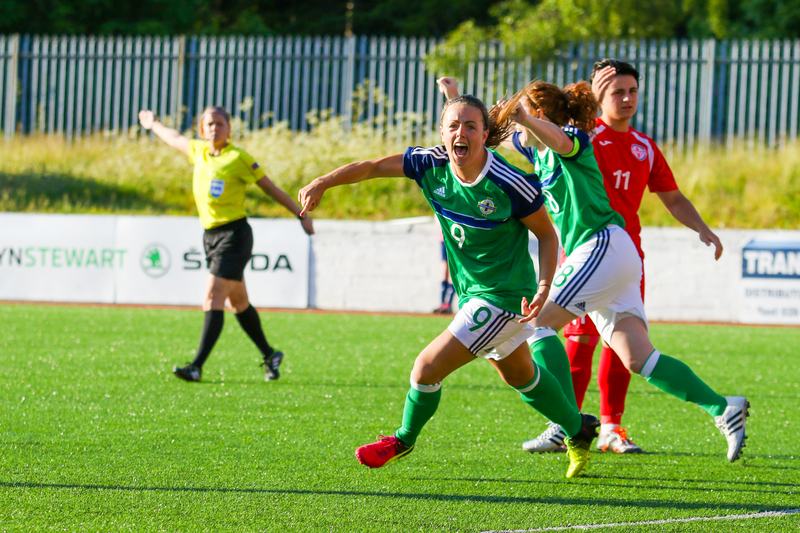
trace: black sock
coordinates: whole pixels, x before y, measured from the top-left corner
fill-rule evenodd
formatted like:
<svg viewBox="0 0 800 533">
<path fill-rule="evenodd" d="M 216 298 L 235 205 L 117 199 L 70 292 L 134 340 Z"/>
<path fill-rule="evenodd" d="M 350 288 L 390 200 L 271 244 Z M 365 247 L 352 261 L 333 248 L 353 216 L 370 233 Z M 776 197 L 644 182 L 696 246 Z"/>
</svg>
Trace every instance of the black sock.
<svg viewBox="0 0 800 533">
<path fill-rule="evenodd" d="M 223 327 L 224 319 L 224 311 L 220 310 L 211 310 L 205 312 L 204 326 L 199 346 L 194 360 L 192 364 L 198 367 L 202 367 L 218 339 Z"/>
<path fill-rule="evenodd" d="M 271 357 L 275 350 L 268 344 L 264 334 L 258 313 L 254 307 L 251 305 L 242 312 L 235 315 L 241 326 L 261 352 L 265 360 Z"/>
</svg>

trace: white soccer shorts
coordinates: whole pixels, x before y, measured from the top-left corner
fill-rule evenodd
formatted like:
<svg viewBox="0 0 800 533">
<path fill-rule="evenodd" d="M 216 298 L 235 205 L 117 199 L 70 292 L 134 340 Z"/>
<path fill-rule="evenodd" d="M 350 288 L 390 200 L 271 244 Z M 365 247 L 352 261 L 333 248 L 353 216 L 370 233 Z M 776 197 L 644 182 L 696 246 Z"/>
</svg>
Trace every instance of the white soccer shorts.
<svg viewBox="0 0 800 533">
<path fill-rule="evenodd" d="M 464 304 L 455 316 L 448 329 L 474 356 L 498 361 L 505 358 L 535 332 L 534 328 L 527 323 L 521 325 L 518 321 L 522 316 L 502 309 L 482 299 L 474 298 Z"/>
<path fill-rule="evenodd" d="M 617 321 L 630 315 L 639 316 L 648 326 L 640 286 L 642 275 L 642 261 L 629 235 L 620 226 L 610 225 L 573 251 L 558 270 L 553 280 L 549 298 L 562 307 L 579 317 L 587 314 L 595 324 L 603 340 L 609 343 Z"/>
</svg>

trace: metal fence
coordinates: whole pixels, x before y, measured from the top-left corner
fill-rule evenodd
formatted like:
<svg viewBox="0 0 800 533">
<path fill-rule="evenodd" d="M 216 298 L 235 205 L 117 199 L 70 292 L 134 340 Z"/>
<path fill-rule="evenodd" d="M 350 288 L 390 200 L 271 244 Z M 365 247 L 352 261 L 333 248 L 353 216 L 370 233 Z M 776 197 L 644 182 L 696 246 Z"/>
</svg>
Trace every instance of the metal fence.
<svg viewBox="0 0 800 533">
<path fill-rule="evenodd" d="M 244 128 L 258 129 L 284 122 L 293 130 L 309 130 L 318 115 L 341 116 L 346 129 L 356 120 L 405 141 L 435 129 L 442 102 L 435 83 L 436 75 L 426 69 L 425 58 L 440 42 L 428 39 L 377 37 L 67 37 L 0 35 L 0 121 L 7 139 L 17 134 L 48 133 L 73 138 L 95 133 L 127 134 L 137 127 L 137 110 L 149 107 L 181 128 L 188 128 L 206 105 L 224 105 Z M 588 78 L 594 60 L 614 56 L 631 62 L 641 71 L 640 104 L 633 126 L 676 149 L 685 151 L 699 143 L 717 142 L 729 146 L 782 146 L 797 139 L 800 96 L 800 41 L 647 40 L 579 43 L 568 47 L 549 62 L 538 64 L 517 57 L 501 43 L 481 43 L 477 56 L 469 58 L 460 88 L 489 102 L 517 90 L 534 77 L 562 85 Z"/>
</svg>

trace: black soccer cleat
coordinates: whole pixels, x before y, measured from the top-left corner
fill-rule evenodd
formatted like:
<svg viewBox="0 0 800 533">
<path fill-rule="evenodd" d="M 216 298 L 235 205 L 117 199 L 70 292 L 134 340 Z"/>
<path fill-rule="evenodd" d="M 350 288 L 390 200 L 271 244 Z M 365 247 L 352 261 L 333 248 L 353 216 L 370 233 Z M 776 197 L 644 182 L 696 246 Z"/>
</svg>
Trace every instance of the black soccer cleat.
<svg viewBox="0 0 800 533">
<path fill-rule="evenodd" d="M 175 367 L 173 370 L 174 375 L 179 378 L 187 381 L 194 382 L 199 382 L 201 379 L 202 369 L 192 364 L 190 364 L 184 367 Z"/>
<path fill-rule="evenodd" d="M 262 364 L 265 368 L 265 381 L 271 381 L 279 379 L 280 375 L 279 368 L 284 356 L 282 352 L 278 351 L 274 351 L 270 358 L 265 358 Z"/>
<path fill-rule="evenodd" d="M 598 437 L 598 428 L 600 428 L 600 421 L 595 416 L 588 414 L 581 414 L 582 420 L 582 426 L 580 432 L 572 438 L 590 442 Z"/>
</svg>

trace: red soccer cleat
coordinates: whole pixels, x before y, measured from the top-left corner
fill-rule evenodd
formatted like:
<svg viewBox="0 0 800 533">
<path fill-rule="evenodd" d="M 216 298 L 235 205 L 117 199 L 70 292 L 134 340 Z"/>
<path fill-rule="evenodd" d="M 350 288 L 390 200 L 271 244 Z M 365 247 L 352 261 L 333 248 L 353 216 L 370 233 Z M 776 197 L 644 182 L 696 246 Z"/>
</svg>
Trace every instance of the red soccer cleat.
<svg viewBox="0 0 800 533">
<path fill-rule="evenodd" d="M 365 445 L 360 447 L 355 451 L 355 455 L 359 462 L 371 468 L 379 468 L 397 459 L 406 455 L 412 451 L 414 446 L 408 446 L 394 436 L 386 437 L 379 435 L 378 442 Z"/>
</svg>

